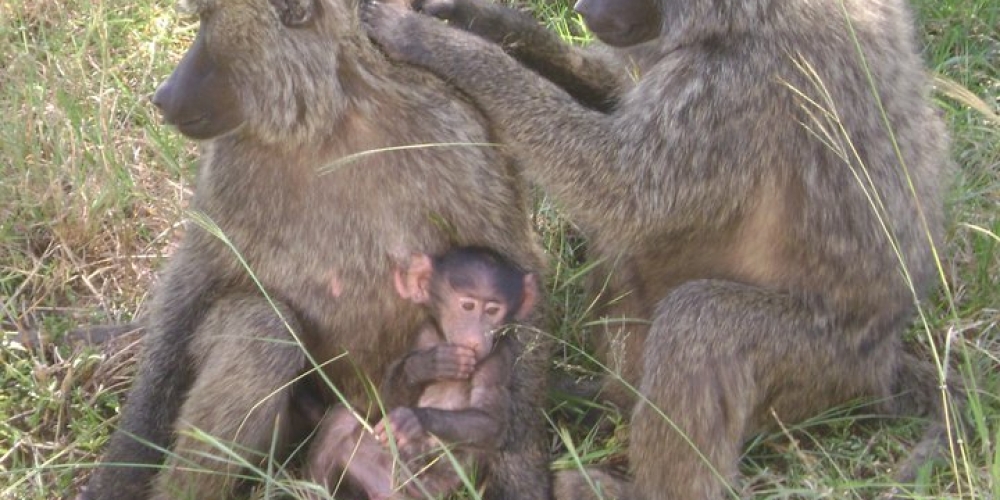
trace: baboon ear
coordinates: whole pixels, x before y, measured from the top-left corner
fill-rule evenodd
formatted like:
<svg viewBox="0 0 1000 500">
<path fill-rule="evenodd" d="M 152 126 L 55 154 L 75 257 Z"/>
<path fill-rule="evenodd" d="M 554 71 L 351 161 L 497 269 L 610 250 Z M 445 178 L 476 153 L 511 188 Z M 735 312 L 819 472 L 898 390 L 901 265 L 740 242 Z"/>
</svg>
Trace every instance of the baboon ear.
<svg viewBox="0 0 1000 500">
<path fill-rule="evenodd" d="M 293 28 L 304 27 L 312 22 L 316 14 L 316 0 L 269 0 L 284 25 Z"/>
<path fill-rule="evenodd" d="M 534 274 L 529 273 L 524 276 L 523 283 L 523 296 L 521 305 L 518 311 L 516 311 L 514 316 L 517 320 L 522 321 L 526 320 L 531 314 L 538 300 L 539 293 L 537 280 Z"/>
<path fill-rule="evenodd" d="M 405 267 L 397 267 L 394 271 L 394 282 L 397 292 L 402 298 L 410 300 L 421 305 L 430 301 L 430 282 L 433 272 L 433 263 L 431 257 L 425 254 L 413 254 Z"/>
</svg>

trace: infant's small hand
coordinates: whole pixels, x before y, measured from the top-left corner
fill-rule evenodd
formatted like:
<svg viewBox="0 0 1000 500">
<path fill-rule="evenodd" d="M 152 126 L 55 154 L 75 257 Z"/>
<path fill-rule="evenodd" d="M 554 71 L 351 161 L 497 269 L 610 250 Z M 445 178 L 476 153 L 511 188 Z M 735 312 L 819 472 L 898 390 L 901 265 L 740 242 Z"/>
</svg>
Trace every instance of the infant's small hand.
<svg viewBox="0 0 1000 500">
<path fill-rule="evenodd" d="M 423 427 L 415 413 L 408 407 L 399 407 L 392 410 L 373 428 L 376 439 L 381 443 L 388 444 L 390 436 L 395 440 L 395 444 L 398 449 L 404 450 L 414 442 L 418 442 L 425 434 Z"/>
</svg>

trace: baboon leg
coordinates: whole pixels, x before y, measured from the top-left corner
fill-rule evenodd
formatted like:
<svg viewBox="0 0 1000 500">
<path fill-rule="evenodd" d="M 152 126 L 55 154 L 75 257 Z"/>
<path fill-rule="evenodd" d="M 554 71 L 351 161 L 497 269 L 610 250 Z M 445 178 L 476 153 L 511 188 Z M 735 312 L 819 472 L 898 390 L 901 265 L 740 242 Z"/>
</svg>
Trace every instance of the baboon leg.
<svg viewBox="0 0 1000 500">
<path fill-rule="evenodd" d="M 148 332 L 143 340 L 142 355 L 116 430 L 111 436 L 100 465 L 93 473 L 86 488 L 81 491 L 80 500 L 128 500 L 148 498 L 150 484 L 159 466 L 164 462 L 164 449 L 169 448 L 173 434 L 173 427 L 186 393 L 193 382 L 197 369 L 189 348 L 193 339 L 193 333 L 202 321 L 218 290 L 218 277 L 204 255 L 197 251 L 204 243 L 206 232 L 195 229 L 189 232 L 180 248 L 169 263 L 155 292 L 149 316 L 143 321 Z"/>
<path fill-rule="evenodd" d="M 337 472 L 342 470 L 353 485 L 363 490 L 369 500 L 394 498 L 394 462 L 390 449 L 375 439 L 374 435 L 365 430 L 355 415 L 344 406 L 339 404 L 330 409 L 320 423 L 316 434 L 312 437 L 306 462 L 307 476 L 309 480 L 322 486 L 330 493 L 337 493 L 342 478 Z M 310 499 L 320 499 L 318 495 L 310 495 Z"/>
<path fill-rule="evenodd" d="M 742 442 L 754 432 L 773 424 L 775 416 L 783 422 L 795 422 L 861 396 L 887 397 L 900 354 L 895 332 L 869 322 L 854 322 L 857 331 L 847 331 L 850 326 L 794 297 L 726 281 L 704 280 L 683 284 L 660 303 L 644 352 L 644 376 L 639 390 L 647 399 L 635 407 L 631 430 L 630 459 L 637 492 L 662 492 L 657 498 L 675 500 L 719 499 L 727 493 L 726 483 L 735 477 Z M 846 339 L 870 340 L 853 346 Z"/>
<path fill-rule="evenodd" d="M 527 328 L 518 328 L 516 334 L 519 338 L 514 371 L 510 385 L 510 404 L 508 410 L 507 436 L 502 447 L 489 458 L 488 472 L 489 478 L 483 496 L 484 500 L 551 500 L 551 486 L 547 472 L 550 460 L 545 425 L 540 425 L 543 409 L 538 402 L 545 401 L 548 388 L 546 371 L 540 367 L 546 366 L 548 350 L 540 339 Z"/>
<path fill-rule="evenodd" d="M 229 498 L 236 485 L 235 475 L 243 469 L 243 461 L 252 465 L 260 464 L 275 442 L 282 447 L 290 413 L 291 386 L 287 384 L 305 369 L 305 355 L 302 347 L 295 343 L 289 329 L 297 329 L 295 319 L 286 307 L 274 308 L 260 296 L 244 296 L 223 299 L 216 303 L 196 332 L 191 348 L 193 358 L 200 360 L 200 370 L 181 409 L 177 425 L 177 439 L 164 469 L 154 481 L 154 498 L 161 500 L 180 498 L 188 499 Z M 208 440 L 191 434 L 195 431 L 211 436 Z"/>
<path fill-rule="evenodd" d="M 910 450 L 909 454 L 896 465 L 892 480 L 903 485 L 916 481 L 921 469 L 928 463 L 941 458 L 949 448 L 948 415 L 944 412 L 938 372 L 931 362 L 904 352 L 892 391 L 897 396 L 889 400 L 888 411 L 900 415 L 918 415 L 928 417 L 930 421 L 920 441 Z M 949 379 L 947 389 L 950 403 L 959 415 L 952 416 L 952 421 L 964 424 L 962 413 L 966 402 L 966 395 L 963 388 Z M 897 498 L 891 493 L 881 498 Z"/>
</svg>

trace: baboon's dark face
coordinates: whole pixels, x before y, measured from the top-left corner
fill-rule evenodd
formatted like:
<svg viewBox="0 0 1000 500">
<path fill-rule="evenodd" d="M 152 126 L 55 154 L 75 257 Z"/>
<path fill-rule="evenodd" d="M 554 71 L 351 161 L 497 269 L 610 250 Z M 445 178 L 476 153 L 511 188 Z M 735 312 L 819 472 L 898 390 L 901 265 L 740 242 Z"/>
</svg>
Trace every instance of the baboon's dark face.
<svg viewBox="0 0 1000 500">
<path fill-rule="evenodd" d="M 661 29 L 661 15 L 656 0 L 579 0 L 573 8 L 582 15 L 589 29 L 601 40 L 609 45 L 620 47 L 626 47 L 650 41 L 658 37 Z"/>
<path fill-rule="evenodd" d="M 224 65 L 219 64 L 206 48 L 204 32 L 199 32 L 193 44 L 169 78 L 157 90 L 152 101 L 160 110 L 166 123 L 176 126 L 181 133 L 195 139 L 210 139 L 233 130 L 243 122 L 244 116 L 230 76 Z"/>
<path fill-rule="evenodd" d="M 318 0 L 192 0 L 181 2 L 181 9 L 199 18 L 197 38 L 171 75 L 156 91 L 152 101 L 160 110 L 166 123 L 173 125 L 186 136 L 204 141 L 233 131 L 246 124 L 252 124 L 257 132 L 265 131 L 273 138 L 289 134 L 304 122 L 307 106 L 313 96 L 320 93 L 336 98 L 336 94 L 316 83 L 332 79 L 337 60 L 331 53 L 334 41 L 324 37 L 318 21 L 323 12 Z M 326 50 L 311 50 L 325 41 Z"/>
</svg>

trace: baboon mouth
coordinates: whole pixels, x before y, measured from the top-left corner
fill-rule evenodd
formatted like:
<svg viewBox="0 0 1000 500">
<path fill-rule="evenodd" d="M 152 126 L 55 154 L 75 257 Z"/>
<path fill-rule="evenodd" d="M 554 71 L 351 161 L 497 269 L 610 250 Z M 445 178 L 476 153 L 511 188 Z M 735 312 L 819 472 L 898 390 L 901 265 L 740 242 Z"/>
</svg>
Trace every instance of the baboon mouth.
<svg viewBox="0 0 1000 500">
<path fill-rule="evenodd" d="M 628 33 L 624 31 L 615 29 L 603 30 L 597 30 L 590 28 L 594 36 L 606 44 L 613 46 L 619 46 L 628 45 L 624 40 L 628 35 Z"/>
<path fill-rule="evenodd" d="M 193 118 L 171 123 L 178 131 L 189 138 L 201 140 L 209 139 L 219 135 L 228 129 L 217 127 L 209 115 L 200 115 Z"/>
<path fill-rule="evenodd" d="M 180 121 L 171 120 L 170 118 L 166 119 L 166 122 L 178 128 L 185 128 L 189 127 L 196 126 L 207 121 L 207 117 L 204 115 L 198 115 L 196 117 Z"/>
<path fill-rule="evenodd" d="M 627 47 L 637 45 L 651 40 L 657 37 L 659 31 L 653 31 L 639 27 L 630 26 L 626 28 L 621 28 L 609 27 L 605 28 L 599 27 L 595 28 L 588 25 L 588 27 L 594 36 L 606 44 L 615 47 Z"/>
</svg>

